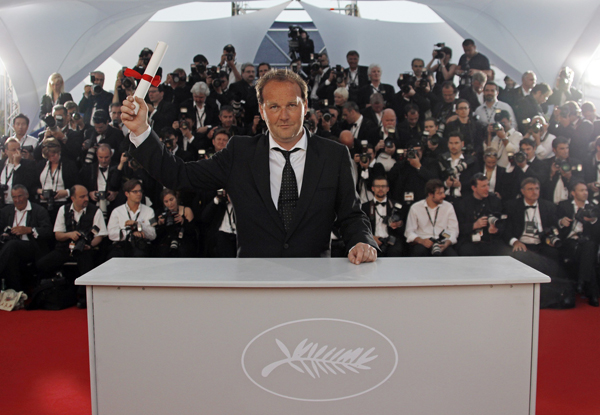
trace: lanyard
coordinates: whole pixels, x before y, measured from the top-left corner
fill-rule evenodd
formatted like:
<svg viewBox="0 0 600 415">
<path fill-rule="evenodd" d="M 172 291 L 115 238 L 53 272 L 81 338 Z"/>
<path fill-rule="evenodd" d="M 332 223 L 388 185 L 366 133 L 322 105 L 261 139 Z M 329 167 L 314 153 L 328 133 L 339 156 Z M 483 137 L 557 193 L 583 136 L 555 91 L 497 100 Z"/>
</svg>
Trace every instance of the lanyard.
<svg viewBox="0 0 600 415">
<path fill-rule="evenodd" d="M 15 226 L 18 227 L 23 220 L 27 214 L 27 210 L 25 210 L 24 212 L 23 210 L 23 215 L 21 217 L 17 222 Z M 15 210 L 15 219 L 17 218 L 18 214 L 19 211 L 16 208 Z"/>
<path fill-rule="evenodd" d="M 436 209 L 435 221 L 432 221 L 429 211 L 428 207 L 426 206 L 425 205 L 426 212 L 428 216 L 429 220 L 433 227 L 433 233 L 435 236 L 435 226 L 437 222 L 439 211 L 439 205 Z"/>
<path fill-rule="evenodd" d="M 495 114 L 495 110 L 497 105 L 497 101 L 492 107 L 491 110 L 491 114 L 492 115 L 488 114 L 488 109 L 487 105 L 483 105 L 487 120 L 488 125 L 490 122 L 491 124 L 491 119 Z"/>
<path fill-rule="evenodd" d="M 202 109 L 201 109 L 196 106 L 196 119 L 198 124 L 197 128 L 200 127 L 204 127 L 204 121 L 206 117 L 206 105 L 203 105 Z"/>
<path fill-rule="evenodd" d="M 5 171 L 6 180 L 5 185 L 8 185 L 14 173 L 15 169 L 14 165 L 13 168 L 10 173 L 10 176 L 8 173 L 8 163 L 9 165 L 8 161 L 6 164 Z"/>
<path fill-rule="evenodd" d="M 51 164 L 52 163 L 48 162 L 48 168 L 47 173 L 44 180 L 44 187 L 47 182 L 47 179 L 49 174 L 51 175 L 52 187 L 51 185 L 52 190 L 56 191 L 58 186 L 58 182 L 57 178 L 60 171 L 61 170 L 62 162 L 59 162 L 58 168 L 56 169 L 54 173 L 51 173 Z M 55 182 L 55 178 L 56 180 L 56 185 Z"/>
<path fill-rule="evenodd" d="M 130 212 L 127 208 L 126 212 L 130 220 L 133 220 L 137 222 L 137 221 L 139 217 L 141 212 L 141 208 L 139 207 L 137 208 L 139 209 L 134 219 L 131 218 Z"/>
</svg>

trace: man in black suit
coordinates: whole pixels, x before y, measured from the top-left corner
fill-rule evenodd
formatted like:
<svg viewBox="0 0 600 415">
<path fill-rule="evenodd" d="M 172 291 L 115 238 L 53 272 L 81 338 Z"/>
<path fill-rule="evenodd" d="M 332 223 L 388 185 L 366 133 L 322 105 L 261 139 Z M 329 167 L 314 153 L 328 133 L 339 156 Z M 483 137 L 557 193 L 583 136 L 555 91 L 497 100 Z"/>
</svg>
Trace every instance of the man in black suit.
<svg viewBox="0 0 600 415">
<path fill-rule="evenodd" d="M 7 288 L 11 288 L 17 291 L 21 291 L 26 288 L 20 270 L 22 264 L 26 264 L 33 261 L 41 256 L 46 248 L 46 241 L 52 236 L 52 227 L 47 210 L 37 204 L 29 202 L 29 193 L 24 185 L 16 185 L 12 188 L 11 193 L 14 205 L 5 206 L 0 212 L 0 226 L 3 242 L 0 246 L 0 274 L 5 281 Z"/>
<path fill-rule="evenodd" d="M 600 229 L 600 223 L 597 217 L 597 207 L 590 209 L 591 206 L 588 201 L 588 192 L 586 184 L 581 180 L 573 184 L 571 188 L 571 195 L 574 199 L 560 202 L 558 206 L 558 214 L 560 221 L 562 246 L 560 250 L 564 258 L 573 266 L 577 268 L 575 279 L 578 292 L 586 295 L 590 305 L 598 307 L 600 291 L 596 270 L 598 246 L 598 240 Z"/>
<path fill-rule="evenodd" d="M 594 151 L 587 159 L 583 167 L 584 174 L 590 195 L 590 198 L 600 199 L 600 138 L 596 138 L 595 142 Z"/>
<path fill-rule="evenodd" d="M 577 159 L 570 157 L 568 140 L 564 137 L 557 137 L 552 143 L 552 148 L 555 156 L 544 161 L 546 164 L 546 171 L 549 175 L 545 183 L 542 184 L 542 196 L 547 200 L 551 201 L 556 204 L 569 198 L 569 187 L 575 182 L 584 179 L 582 168 L 582 163 Z"/>
<path fill-rule="evenodd" d="M 446 189 L 447 200 L 452 203 L 471 192 L 471 177 L 476 173 L 475 158 L 470 154 L 464 154 L 463 150 L 465 143 L 462 135 L 458 131 L 449 135 L 448 144 L 449 152 L 444 155 L 440 158 L 440 167 L 443 167 L 442 175 Z"/>
<path fill-rule="evenodd" d="M 368 71 L 370 83 L 360 88 L 352 93 L 349 100 L 354 100 L 359 105 L 361 109 L 365 108 L 369 102 L 370 96 L 374 93 L 379 92 L 384 97 L 386 108 L 395 108 L 395 91 L 392 85 L 381 83 L 381 79 L 382 71 L 380 66 L 376 64 L 371 64 Z"/>
<path fill-rule="evenodd" d="M 520 195 L 520 184 L 526 177 L 535 177 L 541 183 L 545 183 L 548 177 L 547 166 L 545 162 L 537 157 L 535 153 L 536 148 L 535 143 L 531 138 L 521 139 L 520 146 L 520 152 L 525 155 L 523 160 L 513 157 L 506 169 L 505 192 L 506 196 L 505 199 L 513 199 Z"/>
<path fill-rule="evenodd" d="M 84 123 L 89 125 L 92 121 L 92 118 L 96 110 L 103 110 L 108 112 L 110 104 L 112 103 L 113 98 L 113 94 L 106 91 L 103 88 L 105 77 L 104 72 L 96 71 L 90 74 L 90 78 L 92 85 L 86 85 L 84 88 L 84 94 L 78 105 L 80 112 L 84 113 Z"/>
<path fill-rule="evenodd" d="M 504 99 L 499 99 L 509 104 L 515 110 L 518 102 L 526 96 L 530 94 L 532 88 L 536 85 L 537 79 L 536 74 L 532 71 L 526 71 L 522 76 L 522 82 L 520 86 L 516 87 L 509 92 L 505 94 Z"/>
<path fill-rule="evenodd" d="M 11 191 L 12 187 L 18 184 L 24 185 L 30 192 L 34 192 L 39 185 L 39 178 L 36 173 L 36 166 L 34 161 L 30 160 L 22 159 L 21 154 L 19 140 L 13 137 L 6 140 L 4 144 L 4 157 L 0 162 L 0 184 L 3 188 L 0 192 L 0 208 L 7 204 L 12 204 Z"/>
<path fill-rule="evenodd" d="M 307 134 L 302 125 L 307 108 L 307 87 L 304 81 L 291 71 L 279 70 L 269 72 L 258 81 L 257 88 L 261 114 L 269 130 L 269 136 L 233 137 L 226 148 L 208 160 L 185 164 L 170 156 L 149 129 L 146 119 L 146 107 L 142 100 L 136 99 L 140 106 L 138 114 L 134 115 L 133 97 L 128 97 L 123 106 L 123 120 L 132 132 L 130 138 L 136 147 L 131 154 L 168 188 L 207 190 L 225 188 L 230 196 L 236 211 L 239 257 L 316 257 L 329 255 L 331 229 L 335 220 L 339 224 L 348 252 L 348 258 L 354 264 L 376 261 L 377 245 L 372 236 L 367 218 L 362 211 L 354 188 L 354 177 L 352 171 L 352 160 L 347 149 L 338 143 Z"/>
<path fill-rule="evenodd" d="M 344 121 L 341 126 L 341 130 L 350 130 L 355 140 L 355 148 L 358 147 L 361 142 L 365 140 L 372 146 L 376 146 L 379 140 L 378 128 L 373 122 L 363 116 L 359 111 L 358 105 L 351 101 L 344 103 L 342 114 Z"/>
<path fill-rule="evenodd" d="M 118 203 L 113 203 L 119 195 L 120 188 L 112 188 L 110 183 L 114 180 L 112 176 L 116 174 L 117 166 L 115 165 L 111 166 L 112 149 L 109 144 L 103 143 L 98 146 L 94 163 L 85 163 L 79 173 L 79 176 L 84 187 L 89 190 L 89 198 L 94 206 L 98 206 L 104 215 L 105 219 L 109 218 L 112 210 Z"/>
<path fill-rule="evenodd" d="M 115 150 L 112 156 L 112 160 L 113 164 L 117 164 L 120 157 L 120 150 L 123 146 L 124 136 L 121 130 L 113 127 L 109 123 L 110 119 L 108 113 L 102 110 L 95 111 L 94 118 L 94 127 L 84 131 L 83 151 L 80 158 L 81 162 L 78 164 L 88 164 L 94 161 L 94 154 L 97 150 L 97 145 L 105 143 L 110 145 L 111 149 Z"/>
<path fill-rule="evenodd" d="M 349 90 L 357 90 L 361 87 L 365 86 L 369 84 L 368 67 L 359 65 L 359 54 L 356 50 L 352 50 L 347 53 L 346 58 L 349 66 L 347 69 L 347 81 Z"/>
<path fill-rule="evenodd" d="M 515 112 L 520 133 L 525 134 L 529 128 L 529 122 L 525 122 L 528 118 L 529 120 L 538 115 L 544 115 L 544 112 L 541 106 L 543 104 L 548 100 L 548 98 L 552 93 L 550 86 L 545 83 L 539 83 L 532 88 L 530 94 L 526 96 L 516 103 Z"/>
<path fill-rule="evenodd" d="M 153 130 L 158 134 L 166 127 L 171 127 L 173 123 L 177 118 L 177 112 L 174 106 L 162 98 L 164 98 L 164 87 L 162 84 L 157 87 L 151 85 L 148 91 L 148 96 L 150 100 L 149 111 L 149 117 Z"/>
</svg>

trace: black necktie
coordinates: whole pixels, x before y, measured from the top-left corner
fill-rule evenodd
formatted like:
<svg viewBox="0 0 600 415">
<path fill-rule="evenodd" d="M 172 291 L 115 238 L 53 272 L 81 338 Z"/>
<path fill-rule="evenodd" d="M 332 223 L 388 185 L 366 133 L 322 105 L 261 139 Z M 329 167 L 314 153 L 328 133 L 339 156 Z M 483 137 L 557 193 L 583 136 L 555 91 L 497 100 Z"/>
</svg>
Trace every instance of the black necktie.
<svg viewBox="0 0 600 415">
<path fill-rule="evenodd" d="M 284 224 L 284 228 L 287 232 L 291 225 L 293 218 L 293 213 L 295 209 L 298 198 L 298 188 L 295 174 L 290 161 L 290 154 L 296 151 L 300 150 L 300 148 L 296 148 L 290 151 L 286 151 L 279 148 L 274 148 L 274 150 L 281 152 L 286 160 L 282 173 L 282 179 L 279 197 L 278 200 L 278 211 Z"/>
<path fill-rule="evenodd" d="M 524 208 L 527 209 L 534 209 L 538 206 L 530 206 L 528 205 Z"/>
<path fill-rule="evenodd" d="M 107 167 L 99 167 L 99 170 L 104 173 L 107 171 Z"/>
</svg>

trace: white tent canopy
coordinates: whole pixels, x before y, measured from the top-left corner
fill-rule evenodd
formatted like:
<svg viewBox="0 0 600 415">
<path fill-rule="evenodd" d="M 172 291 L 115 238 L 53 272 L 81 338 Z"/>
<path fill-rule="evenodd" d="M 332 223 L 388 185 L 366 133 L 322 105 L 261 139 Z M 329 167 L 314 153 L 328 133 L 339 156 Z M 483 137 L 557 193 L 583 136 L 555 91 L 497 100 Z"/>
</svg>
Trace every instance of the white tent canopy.
<svg viewBox="0 0 600 415">
<path fill-rule="evenodd" d="M 209 21 L 187 22 L 147 22 L 158 10 L 191 1 L 143 0 L 34 0 L 26 1 L 4 0 L 0 6 L 0 55 L 15 86 L 22 111 L 32 117 L 36 116 L 48 77 L 53 72 L 60 72 L 64 78 L 67 91 L 78 84 L 84 77 L 111 56 L 124 65 L 132 65 L 143 46 L 153 48 L 158 40 L 164 40 L 170 45 L 163 66 L 167 71 L 190 63 L 194 54 L 203 53 L 211 60 L 217 59 L 224 44 L 233 43 L 238 53 L 238 61 L 252 61 L 260 44 L 271 24 L 288 3 L 250 14 Z M 517 80 L 525 70 L 534 70 L 540 81 L 552 83 L 561 66 L 570 65 L 579 77 L 585 70 L 598 45 L 600 9 L 597 1 L 581 0 L 574 4 L 569 2 L 532 0 L 528 1 L 506 0 L 502 2 L 474 2 L 462 0 L 416 0 L 435 11 L 446 23 L 386 23 L 341 15 L 302 3 L 321 33 L 333 63 L 344 63 L 347 50 L 355 49 L 361 52 L 361 64 L 379 63 L 384 71 L 384 82 L 393 83 L 399 73 L 408 70 L 411 58 L 418 56 L 428 60 L 433 43 L 446 42 L 455 52 L 454 62 L 459 59 L 461 38 L 473 38 L 480 51 L 488 56 L 493 64 Z"/>
</svg>

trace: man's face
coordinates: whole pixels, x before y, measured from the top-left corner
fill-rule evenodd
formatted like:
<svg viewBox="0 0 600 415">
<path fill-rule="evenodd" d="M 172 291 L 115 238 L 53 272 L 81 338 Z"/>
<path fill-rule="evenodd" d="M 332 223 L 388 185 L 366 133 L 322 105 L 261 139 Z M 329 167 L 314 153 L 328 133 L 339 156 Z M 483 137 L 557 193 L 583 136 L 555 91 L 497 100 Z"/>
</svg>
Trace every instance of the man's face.
<svg viewBox="0 0 600 415">
<path fill-rule="evenodd" d="M 437 133 L 438 127 L 436 126 L 434 121 L 429 120 L 424 122 L 424 130 L 428 132 L 430 137 Z"/>
<path fill-rule="evenodd" d="M 70 196 L 73 203 L 75 210 L 80 211 L 88 206 L 89 200 L 88 196 L 88 192 L 86 188 L 82 186 L 80 187 L 78 186 L 74 195 Z"/>
<path fill-rule="evenodd" d="M 567 159 L 569 156 L 569 145 L 565 143 L 560 143 L 562 144 L 558 144 L 556 148 L 553 148 L 554 154 L 555 152 L 556 157 L 564 159 Z"/>
<path fill-rule="evenodd" d="M 383 199 L 387 194 L 389 190 L 387 180 L 374 180 L 372 185 L 372 189 L 371 189 L 375 197 L 379 199 Z"/>
<path fill-rule="evenodd" d="M 266 123 L 270 133 L 276 142 L 281 145 L 282 143 L 286 144 L 293 143 L 299 139 L 303 133 L 303 124 L 307 106 L 307 102 L 302 100 L 302 93 L 300 87 L 296 83 L 288 82 L 271 81 L 264 86 L 263 93 L 263 102 L 260 106 L 260 112 L 263 119 Z"/>
<path fill-rule="evenodd" d="M 384 104 L 383 102 L 376 102 L 371 105 L 375 113 L 379 113 L 383 110 Z"/>
<path fill-rule="evenodd" d="M 17 136 L 23 136 L 27 133 L 28 125 L 25 119 L 21 118 L 17 118 L 16 120 L 15 118 L 13 125 L 15 132 Z"/>
<path fill-rule="evenodd" d="M 342 116 L 347 122 L 351 124 L 355 123 L 358 119 L 360 114 L 355 111 L 347 109 L 348 108 L 343 108 L 342 112 Z"/>
<path fill-rule="evenodd" d="M 108 123 L 104 122 L 96 122 L 94 125 L 94 127 L 98 135 L 102 135 L 102 134 L 106 133 L 106 132 L 108 128 Z"/>
<path fill-rule="evenodd" d="M 378 67 L 372 67 L 369 73 L 370 80 L 373 81 L 371 82 L 375 81 L 379 82 L 381 78 L 381 69 Z"/>
<path fill-rule="evenodd" d="M 143 195 L 142 189 L 140 185 L 138 184 L 129 192 L 125 192 L 128 201 L 132 203 L 140 203 L 142 199 Z"/>
<path fill-rule="evenodd" d="M 449 151 L 452 155 L 458 155 L 462 153 L 463 143 L 463 142 L 459 137 L 455 136 L 451 136 L 448 141 L 448 145 Z"/>
<path fill-rule="evenodd" d="M 249 84 L 252 84 L 254 81 L 256 72 L 254 66 L 251 65 L 246 67 L 242 73 L 242 76 L 243 80 Z"/>
<path fill-rule="evenodd" d="M 576 185 L 575 189 L 571 192 L 571 194 L 576 201 L 581 202 L 585 202 L 588 198 L 588 190 L 586 185 L 582 183 Z"/>
<path fill-rule="evenodd" d="M 455 90 L 451 87 L 447 87 L 449 88 L 442 88 L 442 96 L 445 103 L 451 103 L 455 101 L 456 95 Z"/>
<path fill-rule="evenodd" d="M 227 111 L 222 111 L 219 116 L 220 121 L 222 126 L 226 128 L 228 128 L 232 126 L 234 118 L 234 116 L 233 112 Z"/>
<path fill-rule="evenodd" d="M 13 142 L 11 141 L 10 143 L 6 144 L 4 152 L 7 158 L 12 161 L 14 157 L 17 153 L 20 153 L 20 144 L 17 142 Z"/>
<path fill-rule="evenodd" d="M 520 146 L 521 151 L 526 154 L 528 160 L 531 160 L 535 155 L 535 151 L 534 147 L 526 144 L 524 144 Z"/>
<path fill-rule="evenodd" d="M 321 67 L 324 67 L 322 68 L 329 66 L 329 63 L 328 56 L 324 54 L 321 54 L 318 59 L 318 60 L 320 63 Z"/>
<path fill-rule="evenodd" d="M 19 210 L 22 210 L 26 208 L 28 200 L 28 196 L 25 191 L 21 189 L 16 189 L 18 190 L 11 190 L 11 194 L 15 208 Z"/>
<path fill-rule="evenodd" d="M 219 134 L 213 137 L 213 145 L 215 149 L 215 153 L 225 148 L 229 140 L 229 139 L 228 135 L 224 134 Z"/>
<path fill-rule="evenodd" d="M 193 94 L 193 99 L 196 104 L 198 107 L 202 107 L 204 104 L 206 100 L 206 95 L 202 93 L 198 94 Z"/>
<path fill-rule="evenodd" d="M 498 92 L 495 86 L 493 85 L 486 85 L 484 88 L 484 98 L 486 102 L 495 102 Z"/>
<path fill-rule="evenodd" d="M 526 201 L 530 203 L 533 203 L 539 199 L 540 192 L 540 188 L 538 184 L 532 183 L 527 183 L 521 190 L 521 192 Z"/>
<path fill-rule="evenodd" d="M 497 157 L 494 155 L 487 155 L 486 157 L 485 155 L 484 161 L 486 168 L 491 169 L 495 168 L 497 164 Z"/>
<path fill-rule="evenodd" d="M 536 75 L 532 73 L 526 73 L 522 78 L 522 87 L 527 90 L 528 90 L 532 88 L 536 85 L 537 78 L 536 80 Z"/>
<path fill-rule="evenodd" d="M 469 104 L 465 102 L 460 102 L 462 103 L 458 104 L 456 109 L 457 111 L 457 115 L 462 118 L 465 118 L 469 116 L 470 110 Z"/>
<path fill-rule="evenodd" d="M 121 107 L 119 106 L 115 106 L 111 108 L 110 115 L 112 121 L 116 121 L 121 122 Z"/>
<path fill-rule="evenodd" d="M 477 53 L 475 45 L 466 45 L 468 46 L 463 46 L 463 50 L 465 54 L 469 59 L 473 57 Z"/>
<path fill-rule="evenodd" d="M 438 187 L 433 194 L 430 194 L 432 202 L 438 205 L 442 203 L 445 198 L 445 192 L 443 187 Z"/>
<path fill-rule="evenodd" d="M 258 68 L 258 77 L 261 78 L 269 71 L 269 67 L 266 65 L 260 65 Z"/>
<path fill-rule="evenodd" d="M 415 76 L 420 77 L 423 72 L 424 68 L 424 62 L 421 60 L 415 60 L 412 64 L 412 70 Z"/>
<path fill-rule="evenodd" d="M 156 105 L 156 104 L 160 103 L 160 102 L 163 98 L 164 93 L 159 92 L 159 90 L 157 87 L 151 86 L 148 91 L 148 96 L 152 104 Z"/>
<path fill-rule="evenodd" d="M 111 152 L 108 148 L 102 147 L 98 149 L 96 154 L 98 159 L 99 167 L 108 167 L 110 164 L 111 156 Z"/>
<path fill-rule="evenodd" d="M 582 114 L 584 118 L 592 122 L 594 122 L 596 119 L 596 115 L 595 110 L 585 110 L 587 111 L 582 111 Z"/>
<path fill-rule="evenodd" d="M 405 116 L 410 126 L 412 127 L 416 126 L 419 119 L 419 113 L 416 111 L 411 111 Z"/>
<path fill-rule="evenodd" d="M 509 131 L 512 127 L 511 121 L 510 120 L 506 118 L 502 118 L 500 122 L 502 125 L 505 131 Z"/>
<path fill-rule="evenodd" d="M 544 104 L 547 100 L 551 93 L 551 91 L 546 92 L 548 93 L 543 94 L 542 91 L 537 91 L 533 96 L 537 103 L 541 105 L 542 104 Z"/>
<path fill-rule="evenodd" d="M 359 57 L 356 55 L 352 54 L 347 56 L 347 62 L 351 70 L 355 70 L 358 66 L 359 61 Z"/>
<path fill-rule="evenodd" d="M 103 74 L 100 74 L 96 72 L 92 73 L 92 74 L 94 77 L 94 85 L 98 85 L 102 87 L 103 87 L 105 78 Z"/>
<path fill-rule="evenodd" d="M 476 198 L 480 199 L 487 198 L 489 194 L 489 182 L 486 178 L 485 180 L 477 180 L 477 185 L 476 186 L 472 186 L 473 193 Z"/>
<path fill-rule="evenodd" d="M 392 111 L 385 111 L 382 116 L 381 123 L 382 121 L 382 125 L 386 130 L 389 128 L 395 128 L 397 120 L 394 112 Z"/>
</svg>

